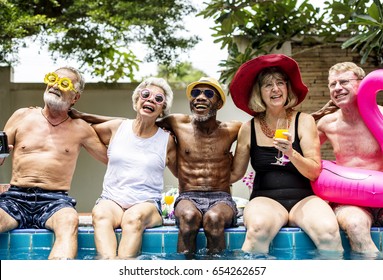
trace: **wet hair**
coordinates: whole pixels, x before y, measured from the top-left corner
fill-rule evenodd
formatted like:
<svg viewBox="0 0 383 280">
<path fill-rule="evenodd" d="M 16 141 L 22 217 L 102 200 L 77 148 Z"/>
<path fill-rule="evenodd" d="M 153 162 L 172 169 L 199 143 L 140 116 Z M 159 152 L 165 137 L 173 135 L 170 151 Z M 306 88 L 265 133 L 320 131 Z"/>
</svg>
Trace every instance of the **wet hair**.
<svg viewBox="0 0 383 280">
<path fill-rule="evenodd" d="M 329 69 L 329 75 L 333 72 L 342 72 L 351 71 L 356 75 L 358 79 L 363 79 L 366 75 L 364 70 L 360 67 L 355 64 L 356 63 L 350 62 L 342 62 L 334 65 Z"/>
<path fill-rule="evenodd" d="M 82 74 L 76 68 L 69 66 L 65 66 L 57 69 L 54 71 L 56 72 L 59 70 L 65 69 L 63 70 L 68 70 L 75 74 L 77 78 L 77 82 L 73 85 L 74 87 L 80 95 L 83 93 L 85 86 L 85 80 Z"/>
<path fill-rule="evenodd" d="M 138 85 L 134 91 L 132 96 L 133 108 L 136 112 L 137 110 L 137 104 L 139 97 L 140 91 L 150 85 L 156 86 L 160 88 L 164 91 L 165 95 L 165 101 L 163 105 L 163 110 L 160 116 L 161 117 L 163 117 L 169 114 L 170 114 L 170 110 L 172 105 L 173 99 L 173 92 L 170 86 L 165 79 L 156 77 L 149 77 L 143 81 Z"/>
<path fill-rule="evenodd" d="M 285 106 L 284 105 L 285 109 L 291 108 L 297 105 L 298 101 L 297 95 L 293 92 L 288 75 L 279 67 L 267 67 L 260 72 L 255 79 L 249 101 L 248 105 L 250 109 L 257 113 L 260 113 L 266 111 L 266 105 L 262 99 L 261 92 L 261 86 L 268 80 L 272 78 L 279 79 L 285 81 L 287 85 L 287 90 L 288 94 Z"/>
</svg>

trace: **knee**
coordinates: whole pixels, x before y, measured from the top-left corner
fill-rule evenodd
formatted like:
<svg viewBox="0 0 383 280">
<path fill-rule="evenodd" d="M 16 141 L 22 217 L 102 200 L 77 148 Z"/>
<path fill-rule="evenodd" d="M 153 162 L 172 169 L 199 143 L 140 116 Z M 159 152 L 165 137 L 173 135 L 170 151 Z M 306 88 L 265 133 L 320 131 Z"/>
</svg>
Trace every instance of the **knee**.
<svg viewBox="0 0 383 280">
<path fill-rule="evenodd" d="M 65 219 L 65 224 L 69 227 L 75 229 L 76 231 L 79 225 L 79 218 L 77 213 L 73 212 L 73 213 L 67 215 L 67 217 Z"/>
<path fill-rule="evenodd" d="M 54 215 L 52 221 L 53 229 L 56 234 L 60 233 L 65 234 L 72 234 L 77 233 L 77 231 L 79 224 L 79 218 L 77 212 L 73 210 L 74 211 L 65 211 L 65 213 L 61 213 L 58 215 Z"/>
<path fill-rule="evenodd" d="M 268 239 L 271 235 L 273 235 L 271 231 L 272 231 L 268 221 L 262 217 L 258 216 L 258 217 L 253 219 L 250 221 L 246 223 L 246 236 L 248 239 L 257 240 L 264 240 Z"/>
<path fill-rule="evenodd" d="M 132 212 L 134 213 L 128 213 L 130 214 L 125 217 L 124 216 L 121 226 L 122 231 L 139 232 L 143 232 L 145 228 L 145 224 L 143 215 L 137 212 Z"/>
<path fill-rule="evenodd" d="M 197 231 L 199 230 L 201 222 L 201 214 L 197 211 L 186 210 L 181 213 L 178 213 L 177 218 L 179 219 L 180 227 L 180 232 L 184 232 L 182 233 Z"/>
<path fill-rule="evenodd" d="M 94 208 L 92 211 L 92 222 L 93 226 L 97 226 L 96 225 L 104 222 L 108 220 L 108 218 L 105 212 L 106 211 L 101 211 L 104 209 L 100 208 Z"/>
<path fill-rule="evenodd" d="M 323 218 L 323 222 L 318 226 L 317 234 L 318 232 L 318 240 L 319 244 L 330 244 L 339 243 L 341 242 L 340 238 L 340 234 L 339 227 L 338 223 L 331 222 L 324 219 Z"/>
<path fill-rule="evenodd" d="M 225 221 L 223 215 L 218 214 L 220 213 L 212 212 L 210 211 L 205 214 L 203 218 L 203 227 L 205 231 L 212 233 L 216 232 L 220 232 L 224 230 L 225 225 Z"/>
<path fill-rule="evenodd" d="M 363 219 L 359 217 L 355 216 L 350 216 L 346 218 L 348 219 L 343 219 L 340 223 L 341 226 L 344 231 L 349 235 L 355 234 L 356 235 L 366 232 L 370 232 L 371 224 L 367 219 Z"/>
</svg>

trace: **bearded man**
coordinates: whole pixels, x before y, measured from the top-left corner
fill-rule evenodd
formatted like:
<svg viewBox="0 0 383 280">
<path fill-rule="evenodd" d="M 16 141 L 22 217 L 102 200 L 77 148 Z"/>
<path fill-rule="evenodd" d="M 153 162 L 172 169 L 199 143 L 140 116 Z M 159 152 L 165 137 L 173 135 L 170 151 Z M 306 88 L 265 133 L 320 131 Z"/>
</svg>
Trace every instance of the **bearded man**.
<svg viewBox="0 0 383 280">
<path fill-rule="evenodd" d="M 91 155 L 102 162 L 107 163 L 106 147 L 100 140 L 93 128 L 83 120 L 70 118 L 67 111 L 78 101 L 84 89 L 85 83 L 83 78 L 79 71 L 71 67 L 62 67 L 53 72 L 46 74 L 44 81 L 47 85 L 44 95 L 44 108 L 36 107 L 23 108 L 16 110 L 6 123 L 4 130 L 8 136 L 8 143 L 12 153 L 12 174 L 9 191 L 0 194 L 0 233 L 17 228 L 46 228 L 53 231 L 55 235 L 55 240 L 48 259 L 74 259 L 77 253 L 77 240 L 78 216 L 75 208 L 76 200 L 68 195 L 80 150 L 83 146 Z M 4 161 L 5 157 L 0 163 L 0 166 Z"/>
</svg>

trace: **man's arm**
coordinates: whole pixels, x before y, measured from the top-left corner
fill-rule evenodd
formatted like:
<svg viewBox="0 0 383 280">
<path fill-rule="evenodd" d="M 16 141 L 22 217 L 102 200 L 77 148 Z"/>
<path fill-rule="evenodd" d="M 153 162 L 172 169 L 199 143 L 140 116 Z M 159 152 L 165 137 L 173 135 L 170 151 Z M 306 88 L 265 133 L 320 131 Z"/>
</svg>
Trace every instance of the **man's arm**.
<svg viewBox="0 0 383 280">
<path fill-rule="evenodd" d="M 233 161 L 232 163 L 230 181 L 231 184 L 234 183 L 243 177 L 247 169 L 250 156 L 250 124 L 251 121 L 244 123 L 241 127 L 238 134 L 237 143 Z"/>
<path fill-rule="evenodd" d="M 104 163 L 107 164 L 108 160 L 107 153 L 107 149 L 106 147 L 101 141 L 95 130 L 88 124 L 84 123 L 83 130 L 86 135 L 84 139 L 83 145 L 84 147 L 90 154 L 92 156 L 96 159 L 99 160 Z"/>
<path fill-rule="evenodd" d="M 167 147 L 167 155 L 166 164 L 169 169 L 174 176 L 178 178 L 177 160 L 176 153 L 176 143 L 175 138 L 172 134 L 171 136 L 170 134 Z"/>
<path fill-rule="evenodd" d="M 173 128 L 174 123 L 175 125 L 176 120 L 175 115 L 171 114 L 173 115 L 169 115 L 163 118 L 159 119 L 156 120 L 156 125 L 162 128 L 167 131 L 174 133 Z"/>
<path fill-rule="evenodd" d="M 105 116 L 81 112 L 74 108 L 71 108 L 68 113 L 71 118 L 74 119 L 81 119 L 87 122 L 87 123 L 96 124 L 102 123 L 108 121 L 118 119 L 124 119 L 126 118 L 117 117 Z"/>
<path fill-rule="evenodd" d="M 16 110 L 8 120 L 3 130 L 7 135 L 8 144 L 10 152 L 11 153 L 14 147 L 15 141 L 15 136 L 17 128 L 19 122 L 22 122 L 27 115 L 28 115 L 30 108 L 22 108 L 17 110 Z M 4 163 L 6 158 L 2 158 L 1 160 L 0 158 L 0 167 Z"/>
<path fill-rule="evenodd" d="M 326 115 L 334 112 L 338 110 L 339 108 L 334 104 L 332 100 L 331 100 L 327 102 L 322 108 L 315 112 L 311 113 L 311 114 L 314 118 L 315 121 L 317 121 L 321 119 L 322 117 Z"/>
</svg>

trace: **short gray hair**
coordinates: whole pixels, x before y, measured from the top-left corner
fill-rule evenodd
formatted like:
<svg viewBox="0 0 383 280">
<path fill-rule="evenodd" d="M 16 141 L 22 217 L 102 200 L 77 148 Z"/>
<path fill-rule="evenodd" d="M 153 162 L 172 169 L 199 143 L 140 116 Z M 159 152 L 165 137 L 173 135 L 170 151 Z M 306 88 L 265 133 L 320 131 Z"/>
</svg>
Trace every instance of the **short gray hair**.
<svg viewBox="0 0 383 280">
<path fill-rule="evenodd" d="M 71 72 L 75 74 L 77 78 L 77 82 L 74 85 L 74 87 L 80 95 L 83 93 L 85 86 L 85 79 L 78 69 L 75 68 L 71 66 L 63 66 L 65 67 L 61 67 L 55 70 L 55 72 L 62 69 L 71 71 Z"/>
<path fill-rule="evenodd" d="M 366 75 L 364 70 L 360 67 L 355 64 L 356 63 L 350 62 L 343 62 L 333 65 L 329 70 L 329 74 L 331 74 L 333 72 L 341 72 L 352 71 L 358 78 L 359 79 L 363 79 Z"/>
<path fill-rule="evenodd" d="M 163 111 L 159 117 L 163 117 L 169 114 L 170 114 L 170 110 L 173 102 L 173 92 L 170 86 L 165 79 L 156 77 L 150 77 L 148 78 L 147 78 L 138 85 L 134 91 L 132 96 L 133 108 L 136 112 L 137 110 L 137 104 L 139 97 L 140 91 L 150 85 L 156 86 L 161 88 L 164 91 L 165 95 L 165 101 L 163 105 Z"/>
</svg>

